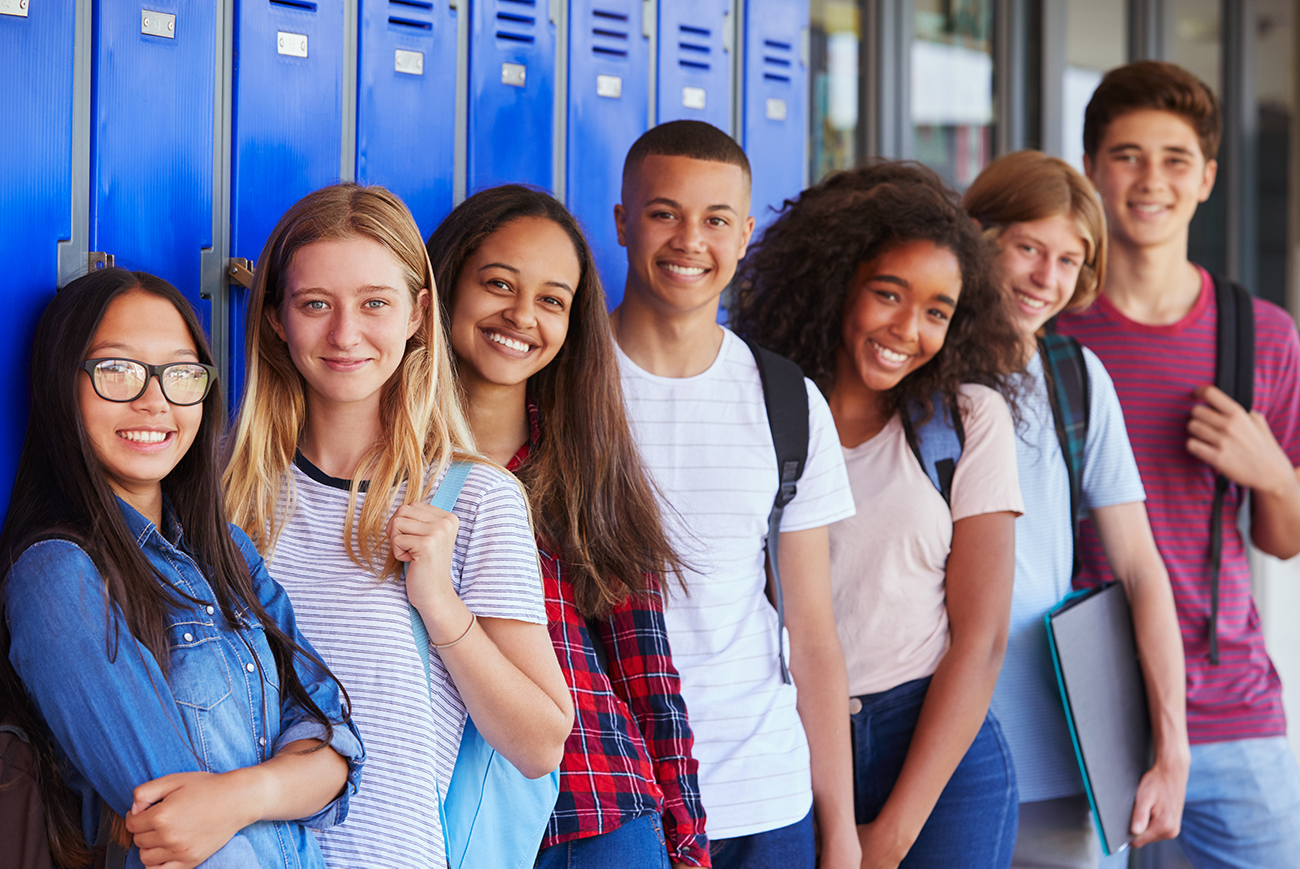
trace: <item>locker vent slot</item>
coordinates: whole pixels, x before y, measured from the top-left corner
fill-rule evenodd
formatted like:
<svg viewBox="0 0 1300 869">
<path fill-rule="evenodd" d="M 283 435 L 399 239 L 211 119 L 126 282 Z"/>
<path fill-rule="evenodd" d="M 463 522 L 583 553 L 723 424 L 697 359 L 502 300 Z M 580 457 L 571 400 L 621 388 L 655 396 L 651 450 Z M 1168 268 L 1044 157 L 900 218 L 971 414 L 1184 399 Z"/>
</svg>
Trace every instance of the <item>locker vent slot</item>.
<svg viewBox="0 0 1300 869">
<path fill-rule="evenodd" d="M 427 30 L 431 30 L 432 27 L 431 22 L 418 20 L 390 15 L 388 21 L 390 25 Z"/>
<path fill-rule="evenodd" d="M 792 71 L 794 66 L 794 47 L 792 43 L 777 40 L 765 39 L 763 47 L 763 60 L 762 67 L 764 80 L 773 82 L 790 83 Z"/>
<path fill-rule="evenodd" d="M 592 13 L 594 21 L 592 29 L 593 41 L 592 51 L 598 57 L 611 57 L 624 58 L 628 57 L 628 44 L 629 34 L 627 14 L 593 8 Z"/>
<path fill-rule="evenodd" d="M 389 0 L 390 6 L 407 7 L 413 9 L 432 10 L 433 6 L 432 0 Z"/>
<path fill-rule="evenodd" d="M 712 33 L 710 29 L 687 25 L 679 25 L 679 66 L 688 69 L 706 71 L 711 69 L 712 46 L 710 44 Z"/>
<path fill-rule="evenodd" d="M 431 0 L 389 0 L 389 12 L 388 23 L 392 26 L 404 29 L 408 28 L 428 31 L 432 29 L 431 13 L 433 5 Z"/>
<path fill-rule="evenodd" d="M 495 35 L 497 39 L 520 43 L 535 43 L 535 38 L 536 16 L 534 12 L 537 0 L 498 0 L 497 5 Z"/>
<path fill-rule="evenodd" d="M 313 13 L 317 11 L 317 3 L 310 0 L 270 0 L 271 5 L 307 11 Z"/>
</svg>

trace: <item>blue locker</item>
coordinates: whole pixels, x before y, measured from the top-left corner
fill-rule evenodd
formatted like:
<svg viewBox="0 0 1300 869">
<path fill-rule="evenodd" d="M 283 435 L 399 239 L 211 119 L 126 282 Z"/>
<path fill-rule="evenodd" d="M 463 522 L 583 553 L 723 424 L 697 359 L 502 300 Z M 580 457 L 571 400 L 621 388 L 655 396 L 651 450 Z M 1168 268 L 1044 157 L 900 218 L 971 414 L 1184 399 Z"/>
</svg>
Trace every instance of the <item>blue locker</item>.
<svg viewBox="0 0 1300 869">
<path fill-rule="evenodd" d="M 649 40 L 642 31 L 642 0 L 571 0 L 569 24 L 567 157 L 566 192 L 569 207 L 582 224 L 591 245 L 611 309 L 620 302 L 626 278 L 627 262 L 625 249 L 618 244 L 612 209 L 620 200 L 622 167 L 627 151 L 647 127 L 649 112 Z"/>
<path fill-rule="evenodd" d="M 528 183 L 553 191 L 556 26 L 552 19 L 551 6 L 557 0 L 470 0 L 467 192 L 507 183 Z"/>
<path fill-rule="evenodd" d="M 446 0 L 361 0 L 359 34 L 356 177 L 359 183 L 384 185 L 399 195 L 408 205 L 426 239 L 452 207 L 455 134 L 456 35 L 457 13 Z"/>
<path fill-rule="evenodd" d="M 657 36 L 657 71 L 656 114 L 657 124 L 682 118 L 705 121 L 728 133 L 732 133 L 731 64 L 729 29 L 735 26 L 730 14 L 731 0 L 660 0 Z"/>
<path fill-rule="evenodd" d="M 90 249 L 113 254 L 117 266 L 153 272 L 176 285 L 208 322 L 211 303 L 200 300 L 201 250 L 212 246 L 214 89 L 217 13 L 210 0 L 100 0 L 96 3 L 92 93 Z"/>
<path fill-rule="evenodd" d="M 753 190 L 751 212 L 757 221 L 756 233 L 774 218 L 784 199 L 794 197 L 803 189 L 807 157 L 807 69 L 802 55 L 803 35 L 809 23 L 809 0 L 748 0 L 745 18 L 743 123 L 742 142 L 753 169 Z"/>
<path fill-rule="evenodd" d="M 340 180 L 342 156 L 342 92 L 344 27 L 343 0 L 236 0 L 234 45 L 235 57 L 232 109 L 231 256 L 255 261 L 282 213 L 308 192 Z M 230 346 L 232 378 L 225 391 L 232 400 L 242 391 L 246 291 L 232 282 L 229 297 Z"/>
<path fill-rule="evenodd" d="M 0 362 L 11 374 L 0 386 L 0 516 L 6 508 L 26 427 L 28 399 L 27 375 L 32 335 L 41 311 L 55 292 L 58 276 L 58 241 L 72 238 L 71 186 L 75 16 L 75 0 L 51 0 L 19 7 L 18 0 L 0 0 L 0 81 L 12 82 L 4 101 L 6 126 L 20 134 L 9 136 L 0 153 L 0 260 L 5 263 L 5 277 L 0 287 L 5 316 L 0 317 Z"/>
</svg>

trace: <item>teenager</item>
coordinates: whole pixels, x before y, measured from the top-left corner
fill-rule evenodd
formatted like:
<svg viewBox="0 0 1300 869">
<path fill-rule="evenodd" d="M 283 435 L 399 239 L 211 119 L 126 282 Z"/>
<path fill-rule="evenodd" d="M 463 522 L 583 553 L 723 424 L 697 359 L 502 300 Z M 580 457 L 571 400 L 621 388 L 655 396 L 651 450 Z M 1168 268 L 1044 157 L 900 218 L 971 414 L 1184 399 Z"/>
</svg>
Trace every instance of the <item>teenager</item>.
<svg viewBox="0 0 1300 869">
<path fill-rule="evenodd" d="M 840 440 L 858 512 L 830 527 L 830 567 L 836 626 L 848 666 L 856 814 L 864 867 L 1007 867 L 1013 847 L 1018 799 L 1010 755 L 989 703 L 1005 649 L 1014 560 L 1014 519 L 1021 511 L 1011 414 L 999 390 L 1008 390 L 1020 343 L 990 276 L 991 253 L 979 230 L 934 173 L 915 164 L 882 163 L 833 176 L 803 193 L 774 220 L 743 264 L 733 319 L 741 333 L 797 362 L 827 397 Z M 920 429 L 928 419 L 965 432 L 949 491 L 941 492 L 913 452 L 938 433 Z"/>
<path fill-rule="evenodd" d="M 295 603 L 302 626 L 349 688 L 359 726 L 370 733 L 367 790 L 354 802 L 350 820 L 320 837 L 331 866 L 429 867 L 447 862 L 438 804 L 445 797 L 468 713 L 485 740 L 528 777 L 554 771 L 572 723 L 571 702 L 547 634 L 541 585 L 526 505 L 516 480 L 490 464 L 476 460 L 450 514 L 427 504 L 452 458 L 474 460 L 473 441 L 459 403 L 422 240 L 405 205 L 383 188 L 341 184 L 308 194 L 280 218 L 259 259 L 247 317 L 247 383 L 225 486 L 237 520 L 264 552 Z M 430 641 L 428 676 L 414 642 L 411 606 L 423 621 Z"/>
<path fill-rule="evenodd" d="M 125 818 L 127 866 L 323 867 L 320 850 L 309 828 L 324 828 L 345 818 L 364 755 L 356 730 L 347 720 L 345 695 L 296 626 L 289 600 L 243 533 L 228 526 L 221 504 L 219 449 L 225 415 L 213 360 L 196 315 L 175 287 L 149 274 L 109 268 L 77 279 L 55 295 L 38 324 L 31 357 L 32 409 L 0 545 L 3 573 L 0 699 L 35 746 L 50 843 L 56 865 L 90 865 L 89 846 Z"/>
<path fill-rule="evenodd" d="M 1254 404 L 1251 413 L 1214 386 L 1218 309 L 1212 276 L 1188 260 L 1188 228 L 1198 204 L 1208 199 L 1214 183 L 1221 121 L 1217 101 L 1207 86 L 1179 66 L 1143 61 L 1110 71 L 1087 106 L 1084 129 L 1085 169 L 1103 201 L 1109 230 L 1110 257 L 1100 299 L 1087 310 L 1062 316 L 1059 328 L 1095 351 L 1112 376 L 1130 430 L 1155 539 L 1169 573 L 1180 622 L 1187 673 L 1187 725 L 1191 748 L 1190 774 L 1179 842 L 1195 866 L 1291 866 L 1300 852 L 1300 771 L 1287 745 L 1280 681 L 1267 653 L 1252 595 L 1248 557 L 1236 515 L 1249 491 L 1251 541 L 1264 552 L 1287 559 L 1300 549 L 1300 347 L 1292 318 L 1268 302 L 1254 300 Z M 1210 517 L 1217 473 L 1232 483 L 1224 502 L 1217 596 L 1212 591 Z M 1082 530 L 1083 580 L 1093 583 L 1111 577 L 1094 522 Z"/>
<path fill-rule="evenodd" d="M 634 144 L 625 160 L 621 201 L 614 213 L 620 243 L 626 246 L 629 266 L 624 298 L 611 319 L 629 419 L 641 453 L 662 498 L 672 541 L 688 567 L 683 576 L 690 595 L 672 592 L 665 609 L 669 635 L 690 714 L 704 805 L 708 813 L 714 867 L 812 867 L 814 859 L 813 811 L 821 836 L 821 867 L 858 867 L 859 850 L 853 826 L 845 671 L 831 610 L 826 527 L 854 511 L 831 418 L 822 396 L 807 382 L 810 440 L 806 467 L 782 519 L 779 550 L 791 684 L 783 679 L 776 613 L 766 595 L 765 542 L 779 477 L 760 375 L 750 349 L 717 321 L 720 294 L 730 281 L 752 233 L 749 162 L 734 140 L 703 122 L 676 121 L 651 129 Z"/>
<path fill-rule="evenodd" d="M 1016 522 L 1016 568 L 1008 649 L 992 703 L 1013 752 L 1021 801 L 1014 867 L 1095 867 L 1100 859 L 1099 845 L 1061 703 L 1042 618 L 1071 588 L 1075 555 L 1070 476 L 1059 439 L 1038 342 L 1045 324 L 1062 311 L 1084 309 L 1095 297 L 1105 273 L 1107 242 L 1103 209 L 1090 183 L 1065 162 L 1037 151 L 1021 151 L 996 160 L 967 188 L 964 207 L 998 243 L 1000 265 L 1029 378 L 1019 405 L 1022 415 L 1016 443 L 1018 472 L 1026 512 Z M 1112 380 L 1094 353 L 1084 347 L 1088 413 L 1080 479 L 1080 509 L 1089 511 L 1113 575 L 1123 583 L 1130 602 L 1152 721 L 1154 763 L 1140 783 L 1130 828 L 1133 848 L 1177 835 L 1188 768 L 1183 653 L 1168 575 L 1154 541 L 1143 501 L 1145 496 Z"/>
<path fill-rule="evenodd" d="M 537 863 L 538 867 L 608 867 L 659 869 L 668 865 L 709 866 L 690 729 L 663 622 L 662 579 L 681 572 L 626 422 L 604 295 L 589 247 L 573 217 L 548 193 L 511 185 L 480 191 L 456 208 L 428 240 L 428 249 L 471 427 L 482 452 L 519 475 L 528 493 L 537 530 L 551 639 L 578 711 L 562 760 L 560 793 Z"/>
</svg>

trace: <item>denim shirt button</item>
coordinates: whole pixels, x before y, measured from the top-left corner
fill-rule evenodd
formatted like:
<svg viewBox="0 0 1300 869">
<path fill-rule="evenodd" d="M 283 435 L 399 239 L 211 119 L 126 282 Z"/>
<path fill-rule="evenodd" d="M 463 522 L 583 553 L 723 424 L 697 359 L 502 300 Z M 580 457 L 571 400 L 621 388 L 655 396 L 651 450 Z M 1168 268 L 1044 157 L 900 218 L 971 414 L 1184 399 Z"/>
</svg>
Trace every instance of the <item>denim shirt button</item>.
<svg viewBox="0 0 1300 869">
<path fill-rule="evenodd" d="M 187 632 L 183 634 L 183 640 L 188 643 L 193 641 L 193 635 Z"/>
<path fill-rule="evenodd" d="M 260 739 L 259 737 L 259 745 L 264 747 L 267 743 L 267 741 L 265 737 L 261 737 Z"/>
<path fill-rule="evenodd" d="M 252 673 L 256 671 L 256 667 L 254 663 L 248 663 L 246 666 L 247 672 Z"/>
<path fill-rule="evenodd" d="M 210 605 L 206 606 L 206 611 L 208 615 L 213 615 L 215 611 L 214 607 Z"/>
</svg>

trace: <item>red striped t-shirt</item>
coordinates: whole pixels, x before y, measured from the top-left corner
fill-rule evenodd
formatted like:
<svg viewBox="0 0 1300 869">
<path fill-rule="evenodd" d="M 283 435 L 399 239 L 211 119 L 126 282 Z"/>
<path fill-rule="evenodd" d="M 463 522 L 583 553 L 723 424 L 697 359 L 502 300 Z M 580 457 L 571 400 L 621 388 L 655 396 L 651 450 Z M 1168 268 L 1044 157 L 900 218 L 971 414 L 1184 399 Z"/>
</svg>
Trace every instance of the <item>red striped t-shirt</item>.
<svg viewBox="0 0 1300 869">
<path fill-rule="evenodd" d="M 1214 471 L 1184 449 L 1195 387 L 1215 381 L 1216 305 L 1212 280 L 1204 270 L 1201 292 L 1191 311 L 1176 324 L 1146 325 L 1127 319 L 1103 295 L 1087 310 L 1061 316 L 1059 330 L 1080 340 L 1100 357 L 1115 383 L 1147 496 L 1146 505 L 1156 540 L 1170 576 L 1183 639 L 1187 673 L 1187 714 L 1190 742 L 1199 743 L 1283 735 L 1286 729 L 1280 680 L 1265 648 L 1260 619 L 1251 594 L 1251 580 L 1245 545 L 1236 521 L 1243 493 L 1233 486 L 1225 499 L 1218 627 L 1220 663 L 1212 666 L 1209 659 L 1209 519 L 1214 487 Z M 1300 345 L 1295 324 L 1286 312 L 1269 302 L 1254 299 L 1256 329 L 1254 409 L 1261 412 L 1293 465 L 1300 465 Z M 1080 535 L 1084 570 L 1079 582 L 1088 585 L 1112 578 L 1094 528 L 1085 521 Z"/>
</svg>

